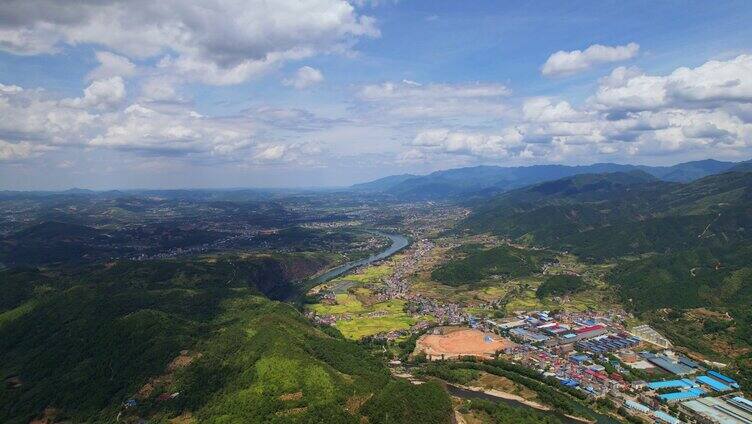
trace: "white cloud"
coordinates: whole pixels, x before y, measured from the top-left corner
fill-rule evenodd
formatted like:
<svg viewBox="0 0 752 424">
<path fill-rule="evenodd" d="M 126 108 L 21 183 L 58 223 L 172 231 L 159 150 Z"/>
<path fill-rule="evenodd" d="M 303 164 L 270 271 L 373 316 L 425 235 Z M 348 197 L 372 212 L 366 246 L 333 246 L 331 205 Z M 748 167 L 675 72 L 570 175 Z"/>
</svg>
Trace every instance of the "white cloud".
<svg viewBox="0 0 752 424">
<path fill-rule="evenodd" d="M 503 158 L 509 156 L 509 149 L 520 145 L 523 136 L 513 129 L 506 130 L 500 134 L 492 134 L 473 132 L 454 131 L 447 129 L 433 129 L 420 132 L 416 135 L 411 144 L 424 152 L 429 152 L 445 154 L 456 154 L 483 157 Z"/>
<path fill-rule="evenodd" d="M 303 142 L 290 143 L 292 144 L 276 143 L 262 143 L 258 145 L 252 159 L 253 163 L 260 164 L 269 164 L 268 165 L 293 163 L 311 165 L 316 165 L 316 157 L 322 153 L 322 149 L 317 143 Z"/>
<path fill-rule="evenodd" d="M 303 66 L 296 71 L 295 75 L 291 78 L 283 80 L 283 84 L 287 86 L 292 86 L 297 89 L 304 89 L 316 84 L 321 83 L 324 79 L 323 74 L 317 69 L 307 66 Z"/>
<path fill-rule="evenodd" d="M 598 64 L 616 62 L 627 60 L 636 56 L 639 50 L 639 45 L 635 43 L 631 43 L 621 46 L 607 46 L 596 44 L 590 46 L 583 51 L 579 50 L 569 51 L 559 51 L 551 55 L 544 64 L 541 69 L 542 74 L 548 76 L 554 76 L 569 75 L 584 71 Z"/>
<path fill-rule="evenodd" d="M 526 121 L 544 122 L 569 121 L 583 119 L 585 114 L 574 110 L 568 102 L 564 101 L 560 101 L 554 104 L 550 98 L 541 97 L 527 99 L 523 105 L 523 116 Z"/>
<path fill-rule="evenodd" d="M 721 157 L 747 159 L 752 152 L 752 57 L 743 55 L 726 61 L 710 61 L 695 68 L 679 68 L 665 76 L 648 75 L 633 68 L 617 68 L 608 76 L 601 79 L 594 95 L 579 108 L 566 101 L 542 97 L 524 99 L 518 113 L 510 113 L 504 123 L 493 130 L 471 131 L 461 127 L 443 127 L 439 130 L 419 131 L 407 147 L 405 160 L 434 161 L 452 155 L 488 160 L 555 162 L 561 161 L 590 162 L 613 159 L 616 154 L 623 158 L 648 157 L 669 154 L 684 158 Z"/>
<path fill-rule="evenodd" d="M 232 157 L 235 153 L 252 145 L 253 124 L 248 118 L 205 118 L 184 106 L 174 104 L 164 108 L 157 105 L 146 106 L 138 104 L 118 108 L 124 98 L 122 81 L 118 76 L 107 80 L 95 81 L 84 90 L 83 96 L 77 98 L 55 99 L 43 90 L 25 90 L 19 87 L 0 85 L 0 137 L 4 158 L 16 158 L 29 157 L 51 149 L 74 146 L 78 148 L 99 148 L 142 152 L 151 155 L 187 155 L 236 159 Z"/>
<path fill-rule="evenodd" d="M 136 65 L 127 58 L 110 52 L 102 51 L 98 51 L 95 55 L 99 63 L 98 67 L 91 71 L 87 76 L 87 80 L 91 80 L 106 79 L 118 76 L 125 78 L 131 77 L 135 75 L 137 70 Z"/>
<path fill-rule="evenodd" d="M 2 140 L 0 140 L 0 162 L 9 162 L 26 159 L 30 158 L 50 149 L 50 148 L 33 144 L 29 142 L 10 143 Z"/>
<path fill-rule="evenodd" d="M 50 98 L 48 94 L 42 90 L 25 90 L 20 87 L 0 84 L 0 117 L 0 140 L 16 144 L 28 142 L 37 145 L 53 146 L 68 144 L 85 144 L 86 134 L 95 123 L 96 116 L 88 111 L 71 105 L 72 99 L 60 101 Z"/>
<path fill-rule="evenodd" d="M 737 103 L 752 103 L 752 55 L 741 55 L 728 61 L 710 61 L 695 68 L 680 67 L 667 76 L 653 76 L 640 73 L 634 69 L 616 68 L 609 77 L 602 79 L 597 92 L 591 100 L 603 109 L 620 110 L 651 110 L 668 107 L 701 108 Z"/>
<path fill-rule="evenodd" d="M 55 53 L 64 45 L 92 44 L 101 46 L 130 58 L 144 59 L 175 53 L 171 70 L 191 79 L 211 84 L 236 84 L 286 61 L 305 58 L 317 54 L 347 50 L 358 38 L 380 36 L 372 18 L 360 14 L 345 0 L 279 0 L 272 2 L 261 0 L 242 1 L 238 0 L 165 0 L 157 2 L 149 0 L 75 0 L 62 3 L 55 0 L 7 0 L 0 4 L 0 49 L 17 54 Z"/>
<path fill-rule="evenodd" d="M 400 83 L 387 82 L 377 85 L 369 85 L 365 86 L 361 89 L 359 94 L 362 99 L 372 101 L 391 99 L 406 99 L 406 98 L 439 100 L 451 98 L 495 98 L 510 95 L 510 90 L 506 87 L 499 84 L 459 84 L 455 85 L 445 84 L 428 84 L 424 85 L 414 81 L 404 80 Z"/>
<path fill-rule="evenodd" d="M 88 142 L 89 146 L 113 149 L 137 151 L 160 155 L 196 155 L 227 156 L 252 145 L 252 129 L 248 123 L 230 122 L 220 119 L 205 118 L 189 109 L 183 108 L 167 108 L 149 107 L 137 104 L 133 104 L 120 113 L 102 117 L 103 130 Z"/>
<path fill-rule="evenodd" d="M 183 99 L 178 92 L 176 86 L 178 83 L 174 78 L 167 76 L 157 76 L 146 79 L 141 86 L 141 97 L 144 101 L 151 102 L 182 102 Z"/>
<path fill-rule="evenodd" d="M 117 76 L 111 78 L 93 81 L 84 91 L 84 96 L 79 98 L 65 100 L 62 104 L 68 106 L 101 110 L 111 109 L 122 103 L 126 96 L 125 85 L 121 77 Z"/>
<path fill-rule="evenodd" d="M 500 101 L 511 93 L 509 89 L 503 85 L 478 83 L 462 84 L 421 84 L 414 81 L 404 80 L 398 83 L 389 82 L 361 87 L 358 93 L 358 99 L 373 107 L 375 116 L 390 116 L 408 118 L 451 118 L 472 116 L 477 118 L 500 117 L 507 108 Z"/>
<path fill-rule="evenodd" d="M 752 123 L 751 58 L 744 55 L 724 61 L 710 61 L 694 68 L 680 68 L 666 75 L 650 75 L 632 68 L 618 68 L 600 81 L 592 96 L 581 104 L 551 97 L 508 99 L 509 90 L 501 84 L 424 84 L 409 80 L 365 86 L 355 92 L 356 107 L 312 113 L 304 109 L 258 104 L 231 116 L 203 116 L 194 111 L 190 102 L 181 99 L 169 75 L 146 75 L 136 96 L 127 96 L 125 84 L 120 76 L 94 80 L 75 98 L 59 98 L 47 91 L 0 84 L 0 160 L 19 161 L 68 149 L 127 152 L 134 157 L 179 157 L 186 161 L 245 164 L 250 167 L 325 163 L 339 165 L 323 148 L 354 158 L 371 154 L 405 163 L 421 162 L 460 165 L 486 161 L 512 163 L 555 162 L 589 162 L 666 154 L 695 158 L 705 156 L 746 158 L 752 153 Z M 323 141 L 305 143 L 301 139 Z"/>
</svg>

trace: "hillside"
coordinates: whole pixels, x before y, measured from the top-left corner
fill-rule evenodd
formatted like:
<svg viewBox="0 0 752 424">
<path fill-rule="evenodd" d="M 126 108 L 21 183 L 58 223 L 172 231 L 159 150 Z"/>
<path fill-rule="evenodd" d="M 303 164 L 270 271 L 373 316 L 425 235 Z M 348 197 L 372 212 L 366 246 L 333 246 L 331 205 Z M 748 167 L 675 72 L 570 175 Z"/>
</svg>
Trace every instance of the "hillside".
<svg viewBox="0 0 752 424">
<path fill-rule="evenodd" d="M 416 175 L 410 174 L 389 176 L 365 183 L 355 184 L 351 186 L 352 189 L 358 191 L 384 191 L 407 180 L 418 177 Z"/>
<path fill-rule="evenodd" d="M 433 270 L 431 276 L 433 280 L 452 286 L 458 286 L 464 284 L 475 283 L 492 275 L 504 279 L 524 277 L 540 272 L 544 263 L 552 261 L 554 257 L 544 252 L 520 249 L 504 245 L 488 249 L 483 249 L 479 247 L 470 245 L 457 248 L 450 252 L 452 258 L 445 263 Z"/>
<path fill-rule="evenodd" d="M 614 264 L 607 277 L 625 307 L 669 337 L 673 342 L 713 359 L 729 363 L 747 388 L 752 388 L 752 318 L 749 308 L 752 294 L 752 173 L 730 172 L 703 178 L 689 183 L 675 183 L 651 180 L 643 175 L 625 174 L 582 175 L 544 183 L 509 192 L 485 202 L 479 202 L 473 214 L 460 224 L 459 229 L 473 233 L 489 232 L 525 243 L 571 252 L 591 262 Z"/>
<path fill-rule="evenodd" d="M 353 185 L 351 189 L 358 191 L 382 192 L 405 199 L 433 199 L 449 197 L 462 198 L 470 196 L 488 196 L 547 181 L 569 177 L 573 175 L 641 171 L 661 180 L 676 182 L 689 182 L 706 176 L 725 172 L 737 164 L 730 162 L 724 162 L 712 160 L 705 160 L 678 164 L 671 166 L 654 167 L 641 165 L 627 165 L 608 163 L 602 163 L 583 166 L 541 165 L 522 167 L 480 166 L 437 171 L 427 175 L 417 176 L 408 174 L 386 177 L 368 183 Z"/>
<path fill-rule="evenodd" d="M 597 259 L 718 244 L 749 239 L 750 233 L 739 229 L 748 228 L 752 224 L 749 212 L 752 198 L 752 173 L 727 173 L 708 177 L 686 184 L 652 181 L 643 174 L 616 173 L 572 177 L 545 183 L 510 192 L 478 205 L 474 213 L 459 227 L 472 232 L 489 232 L 534 244 L 574 252 L 586 257 Z"/>
<path fill-rule="evenodd" d="M 439 386 L 429 384 L 418 387 L 394 381 L 382 363 L 359 346 L 345 340 L 335 332 L 316 329 L 291 306 L 268 300 L 261 292 L 274 295 L 294 281 L 326 265 L 325 255 L 279 255 L 259 257 L 221 257 L 184 261 L 122 262 L 68 270 L 19 269 L 0 273 L 0 290 L 8 294 L 0 305 L 0 375 L 7 381 L 0 389 L 0 422 L 25 423 L 42 414 L 56 421 L 87 422 L 137 422 L 141 418 L 160 423 L 177 416 L 184 422 L 328 422 L 357 423 L 364 419 L 374 423 L 397 419 L 404 422 L 448 422 L 449 400 Z"/>
</svg>

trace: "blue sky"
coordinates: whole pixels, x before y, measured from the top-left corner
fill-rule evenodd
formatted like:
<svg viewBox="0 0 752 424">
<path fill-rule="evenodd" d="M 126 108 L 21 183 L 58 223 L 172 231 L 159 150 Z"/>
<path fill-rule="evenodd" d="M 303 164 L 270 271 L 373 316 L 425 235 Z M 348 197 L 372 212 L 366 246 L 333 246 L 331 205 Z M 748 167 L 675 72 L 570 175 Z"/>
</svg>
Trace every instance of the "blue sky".
<svg viewBox="0 0 752 424">
<path fill-rule="evenodd" d="M 98 1 L 8 0 L 0 8 L 0 116 L 0 189 L 27 189 L 169 187 L 338 186 L 403 172 L 423 173 L 452 167 L 492 164 L 511 166 L 550 163 L 578 164 L 598 162 L 669 164 L 698 159 L 746 160 L 752 157 L 752 9 L 750 2 L 625 2 L 613 1 L 549 2 L 280 0 L 274 1 Z"/>
</svg>

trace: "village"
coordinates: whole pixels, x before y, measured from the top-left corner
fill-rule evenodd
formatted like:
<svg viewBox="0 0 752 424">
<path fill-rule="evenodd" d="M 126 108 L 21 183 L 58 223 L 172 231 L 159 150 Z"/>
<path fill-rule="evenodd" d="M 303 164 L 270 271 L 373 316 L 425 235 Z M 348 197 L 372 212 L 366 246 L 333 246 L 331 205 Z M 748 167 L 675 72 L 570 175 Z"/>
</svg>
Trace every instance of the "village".
<svg viewBox="0 0 752 424">
<path fill-rule="evenodd" d="M 367 284 L 359 289 L 354 281 L 324 286 L 315 293 L 321 303 L 335 305 L 350 291 L 369 289 L 373 302 L 399 302 L 410 325 L 368 335 L 370 339 L 388 343 L 419 336 L 409 360 L 450 361 L 471 358 L 478 360 L 502 359 L 537 371 L 541 377 L 555 378 L 564 387 L 580 391 L 595 399 L 607 399 L 635 416 L 647 421 L 672 424 L 687 422 L 697 423 L 752 424 L 752 402 L 742 396 L 737 382 L 722 373 L 721 364 L 694 360 L 674 349 L 671 343 L 657 331 L 645 324 L 629 326 L 632 318 L 626 311 L 617 308 L 600 311 L 515 311 L 515 315 L 500 317 L 475 315 L 479 304 L 470 309 L 464 304 L 422 295 L 419 291 L 411 290 L 409 279 L 437 246 L 429 239 L 418 239 L 396 260 L 390 262 L 392 272 L 383 274 L 377 284 Z M 306 315 L 317 324 L 339 326 L 354 318 L 350 313 L 322 314 L 309 310 Z M 394 359 L 390 363 L 395 375 L 412 377 L 402 361 Z M 374 320 L 389 317 L 390 310 L 383 309 L 365 313 L 362 318 Z M 490 310 L 496 305 L 491 301 L 479 306 Z"/>
</svg>

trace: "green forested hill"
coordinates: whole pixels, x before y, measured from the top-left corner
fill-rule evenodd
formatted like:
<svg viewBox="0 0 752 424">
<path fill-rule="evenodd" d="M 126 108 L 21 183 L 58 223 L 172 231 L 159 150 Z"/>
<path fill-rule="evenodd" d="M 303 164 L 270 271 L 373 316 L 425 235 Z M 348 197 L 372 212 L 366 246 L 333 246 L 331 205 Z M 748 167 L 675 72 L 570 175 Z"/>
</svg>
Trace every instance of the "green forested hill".
<svg viewBox="0 0 752 424">
<path fill-rule="evenodd" d="M 723 245 L 752 238 L 752 173 L 729 173 L 711 176 L 686 184 L 651 181 L 638 175 L 617 173 L 579 176 L 545 183 L 514 191 L 477 206 L 476 210 L 460 227 L 473 232 L 489 232 L 538 245 L 571 251 L 585 257 L 600 259 L 653 252 L 662 252 L 711 245 Z"/>
<path fill-rule="evenodd" d="M 592 261 L 616 261 L 617 265 L 608 276 L 626 307 L 658 328 L 678 345 L 731 364 L 748 390 L 752 388 L 752 237 L 752 173 L 731 172 L 710 176 L 687 184 L 653 181 L 634 174 L 583 175 L 545 183 L 510 192 L 477 206 L 474 212 L 459 228 L 473 232 L 488 232 L 536 245 L 569 251 Z"/>
<path fill-rule="evenodd" d="M 11 295 L 0 304 L 0 375 L 7 381 L 0 389 L 0 423 L 25 423 L 42 413 L 73 422 L 116 422 L 135 422 L 140 418 L 163 423 L 177 416 L 185 422 L 245 423 L 250 422 L 359 422 L 363 416 L 370 422 L 448 422 L 450 402 L 440 387 L 431 384 L 415 386 L 393 380 L 382 363 L 358 345 L 313 327 L 290 305 L 269 300 L 262 293 L 278 294 L 291 288 L 288 284 L 327 264 L 326 256 L 308 254 L 255 257 L 224 257 L 179 261 L 125 262 L 64 270 L 19 270 L 0 272 L 0 290 Z M 135 405 L 127 408 L 122 403 L 133 398 Z"/>
<path fill-rule="evenodd" d="M 431 276 L 433 280 L 452 286 L 456 286 L 476 282 L 493 275 L 504 278 L 516 278 L 526 276 L 540 272 L 544 263 L 553 260 L 553 256 L 545 252 L 520 249 L 505 245 L 483 250 L 480 246 L 463 246 L 450 253 L 455 257 L 433 270 Z"/>
</svg>

